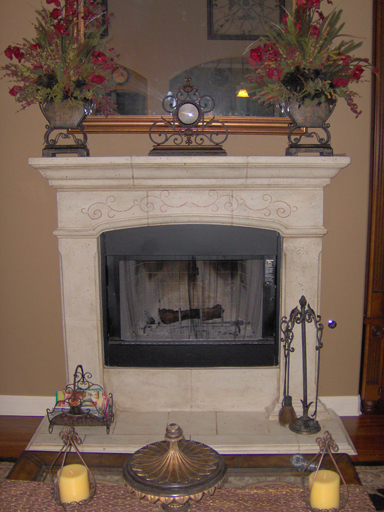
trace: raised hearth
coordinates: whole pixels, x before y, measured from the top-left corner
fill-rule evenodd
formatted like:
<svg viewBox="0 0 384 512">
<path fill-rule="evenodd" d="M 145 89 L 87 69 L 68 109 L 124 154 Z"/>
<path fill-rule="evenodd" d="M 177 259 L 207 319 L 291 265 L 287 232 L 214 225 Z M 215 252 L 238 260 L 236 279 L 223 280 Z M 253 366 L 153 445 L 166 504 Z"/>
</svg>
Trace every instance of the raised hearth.
<svg viewBox="0 0 384 512">
<path fill-rule="evenodd" d="M 116 420 L 112 425 L 108 436 L 104 427 L 77 427 L 76 429 L 83 442 L 79 447 L 80 451 L 91 453 L 132 453 L 146 445 L 163 439 L 165 429 L 169 423 L 176 423 L 182 427 L 185 438 L 201 442 L 210 446 L 222 454 L 276 454 L 317 453 L 319 448 L 315 440 L 328 430 L 339 447 L 339 453 L 357 454 L 341 420 L 333 411 L 329 411 L 329 419 L 320 420 L 321 431 L 316 435 L 299 435 L 279 425 L 277 421 L 271 421 L 261 412 L 205 412 L 191 411 L 153 412 L 117 411 Z M 48 419 L 44 418 L 28 446 L 27 450 L 48 451 L 57 451 L 63 446 L 59 434 L 62 427 L 54 426 L 52 435 L 48 433 Z"/>
<path fill-rule="evenodd" d="M 322 238 L 326 233 L 323 223 L 323 190 L 335 175 L 351 161 L 348 157 L 147 157 L 45 158 L 30 159 L 29 163 L 49 180 L 49 184 L 57 189 L 58 227 L 55 233 L 59 241 L 67 382 L 71 381 L 76 366 L 80 364 L 93 375 L 92 379 L 114 394 L 115 403 L 119 411 L 165 411 L 227 412 L 246 411 L 261 412 L 274 419 L 282 399 L 282 366 L 266 368 L 249 367 L 243 368 L 105 368 L 103 364 L 99 237 L 103 232 L 125 228 L 179 224 L 202 224 L 238 226 L 275 230 L 282 236 L 282 258 L 280 304 L 281 315 L 288 316 L 303 294 L 316 312 L 320 313 L 320 291 Z M 308 402 L 313 401 L 315 390 L 315 333 L 308 327 Z M 301 359 L 292 357 L 290 391 L 298 413 L 302 396 Z M 320 406 L 318 419 L 329 417 L 326 410 Z"/>
</svg>

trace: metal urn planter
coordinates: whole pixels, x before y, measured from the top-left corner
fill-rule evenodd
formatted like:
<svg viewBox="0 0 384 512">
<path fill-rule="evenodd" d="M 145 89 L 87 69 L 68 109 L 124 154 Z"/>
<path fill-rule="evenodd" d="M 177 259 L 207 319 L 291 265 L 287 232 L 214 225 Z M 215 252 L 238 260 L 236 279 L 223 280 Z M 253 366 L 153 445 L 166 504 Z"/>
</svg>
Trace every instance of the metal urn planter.
<svg viewBox="0 0 384 512">
<path fill-rule="evenodd" d="M 226 474 L 227 467 L 222 457 L 215 450 L 204 444 L 190 440 L 185 440 L 182 429 L 177 425 L 171 422 L 167 427 L 164 441 L 156 442 L 143 447 L 132 455 L 123 466 L 123 473 L 127 487 L 139 499 L 145 498 L 151 503 L 159 505 L 158 509 L 169 512 L 186 512 L 190 510 L 190 501 L 200 501 L 205 495 L 212 496 L 216 489 L 221 487 Z"/>
<path fill-rule="evenodd" d="M 89 156 L 89 150 L 87 146 L 87 136 L 84 131 L 83 122 L 86 117 L 91 113 L 92 105 L 88 102 L 81 103 L 69 100 L 64 100 L 58 103 L 50 102 L 40 103 L 40 108 L 43 114 L 49 123 L 46 127 L 46 131 L 44 136 L 45 146 L 42 151 L 42 157 L 53 157 L 57 155 L 75 153 L 79 156 Z M 74 133 L 68 133 L 70 129 L 80 131 L 82 138 L 77 137 Z M 62 144 L 60 141 L 72 139 L 72 143 L 66 144 Z M 59 131 L 54 138 L 50 138 L 53 131 Z M 64 132 L 59 130 L 65 130 Z"/>
<path fill-rule="evenodd" d="M 295 100 L 291 100 L 287 106 L 283 106 L 283 109 L 292 122 L 289 126 L 288 140 L 289 144 L 286 150 L 286 155 L 297 155 L 300 153 L 318 153 L 322 156 L 333 155 L 333 150 L 330 144 L 331 136 L 329 129 L 330 125 L 327 121 L 333 112 L 336 106 L 336 100 L 314 103 L 307 106 Z M 293 134 L 299 128 L 304 128 L 304 132 L 300 134 Z M 306 143 L 301 143 L 302 139 L 306 140 L 310 139 L 318 142 Z"/>
</svg>

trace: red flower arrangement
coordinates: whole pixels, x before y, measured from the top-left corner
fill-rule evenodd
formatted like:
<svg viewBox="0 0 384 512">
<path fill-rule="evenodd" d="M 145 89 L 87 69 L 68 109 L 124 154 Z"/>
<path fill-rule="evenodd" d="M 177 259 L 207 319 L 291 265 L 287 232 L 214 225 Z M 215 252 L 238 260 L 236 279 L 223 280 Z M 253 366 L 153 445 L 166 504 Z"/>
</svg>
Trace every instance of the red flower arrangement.
<svg viewBox="0 0 384 512">
<path fill-rule="evenodd" d="M 0 67 L 6 77 L 16 84 L 8 91 L 23 108 L 36 103 L 59 102 L 66 100 L 77 102 L 92 102 L 94 107 L 106 113 L 111 113 L 114 105 L 107 93 L 115 86 L 111 74 L 117 67 L 111 54 L 107 55 L 105 48 L 105 40 L 102 36 L 105 27 L 103 23 L 109 24 L 108 14 L 104 13 L 97 0 L 46 0 L 47 5 L 53 4 L 53 10 L 43 6 L 37 12 L 35 27 L 36 37 L 19 45 L 9 45 L 3 53 L 12 62 Z M 80 20 L 84 30 L 79 30 Z"/>
<path fill-rule="evenodd" d="M 270 30 L 264 38 L 251 45 L 248 60 L 253 68 L 246 86 L 249 92 L 254 92 L 259 101 L 268 104 L 288 104 L 293 98 L 302 104 L 333 102 L 339 97 L 345 99 L 352 112 L 358 117 L 361 113 L 354 100 L 358 94 L 350 89 L 351 85 L 360 81 L 365 70 L 369 69 L 374 73 L 376 72 L 368 60 L 352 56 L 351 53 L 361 46 L 361 42 L 338 40 L 345 23 L 340 23 L 342 10 L 334 10 L 326 17 L 320 9 L 323 0 L 297 0 L 294 12 L 284 14 L 281 25 L 277 25 Z M 327 4 L 332 4 L 332 0 L 327 0 Z"/>
</svg>

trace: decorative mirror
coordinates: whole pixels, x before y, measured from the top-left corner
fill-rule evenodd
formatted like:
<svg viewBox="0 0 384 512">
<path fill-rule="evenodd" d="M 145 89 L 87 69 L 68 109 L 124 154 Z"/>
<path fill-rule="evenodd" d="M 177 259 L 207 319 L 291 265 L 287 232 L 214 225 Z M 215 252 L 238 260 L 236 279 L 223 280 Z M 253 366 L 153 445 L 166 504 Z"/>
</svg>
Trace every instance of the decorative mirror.
<svg viewBox="0 0 384 512">
<path fill-rule="evenodd" d="M 209 95 L 215 98 L 216 107 L 212 114 L 218 121 L 225 122 L 230 133 L 250 133 L 287 134 L 289 121 L 276 107 L 266 108 L 250 97 L 239 97 L 238 93 L 246 79 L 249 64 L 245 53 L 247 46 L 265 32 L 269 24 L 279 22 L 286 9 L 291 9 L 293 0 L 178 0 L 103 0 L 109 13 L 115 14 L 108 30 L 109 44 L 119 56 L 117 60 L 123 69 L 123 73 L 116 73 L 116 87 L 112 94 L 118 114 L 107 118 L 103 115 L 90 116 L 85 123 L 87 133 L 148 133 L 150 126 L 159 119 L 162 113 L 162 99 L 169 94 L 175 94 L 178 86 L 188 74 L 193 83 Z"/>
</svg>

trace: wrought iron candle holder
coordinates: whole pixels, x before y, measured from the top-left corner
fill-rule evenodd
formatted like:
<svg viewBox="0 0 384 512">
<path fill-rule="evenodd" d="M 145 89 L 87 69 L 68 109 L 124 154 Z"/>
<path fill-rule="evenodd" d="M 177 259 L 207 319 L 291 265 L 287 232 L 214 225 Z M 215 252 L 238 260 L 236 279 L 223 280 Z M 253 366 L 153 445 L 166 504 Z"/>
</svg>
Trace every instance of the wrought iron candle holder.
<svg viewBox="0 0 384 512">
<path fill-rule="evenodd" d="M 67 427 L 58 435 L 63 442 L 63 445 L 59 453 L 50 466 L 49 476 L 52 486 L 52 491 L 55 501 L 66 510 L 74 509 L 78 507 L 87 505 L 94 496 L 96 492 L 96 483 L 95 479 L 80 453 L 76 445 L 82 443 L 82 441 L 78 435 L 72 427 Z M 69 503 L 65 503 L 61 501 L 60 490 L 60 483 L 67 456 L 70 452 L 72 447 L 80 459 L 79 461 L 86 469 L 88 477 L 89 493 L 88 497 L 79 501 L 73 501 Z M 63 456 L 60 468 L 57 473 L 57 477 L 55 479 L 53 470 L 61 455 Z"/>
<path fill-rule="evenodd" d="M 148 155 L 172 156 L 177 155 L 226 155 L 226 151 L 221 146 L 228 137 L 228 129 L 222 121 L 215 121 L 215 116 L 206 121 L 205 115 L 213 111 L 215 103 L 212 97 L 207 95 L 201 97 L 196 86 L 191 85 L 191 77 L 185 77 L 185 86 L 179 86 L 176 95 L 169 94 L 163 100 L 162 105 L 164 110 L 172 116 L 170 120 L 162 116 L 161 121 L 157 121 L 152 124 L 149 131 L 149 137 L 155 145 Z"/>
<path fill-rule="evenodd" d="M 319 379 L 320 357 L 320 350 L 323 346 L 321 339 L 324 327 L 321 321 L 321 317 L 315 313 L 308 303 L 306 299 L 303 295 L 299 302 L 300 308 L 296 307 L 291 311 L 289 319 L 283 317 L 281 323 L 281 330 L 283 334 L 282 342 L 284 343 L 285 363 L 284 390 L 284 394 L 283 405 L 291 402 L 289 394 L 289 369 L 290 353 L 294 351 L 294 347 L 291 346 L 294 336 L 293 328 L 297 324 L 301 324 L 303 391 L 303 399 L 301 400 L 304 414 L 289 425 L 290 430 L 299 434 L 315 434 L 322 430 L 316 418 L 317 410 Z M 306 324 L 314 322 L 316 333 L 316 353 L 317 357 L 316 368 L 317 373 L 316 380 L 316 390 L 314 402 L 308 403 L 308 386 L 307 363 L 307 347 Z M 314 411 L 310 416 L 309 411 L 312 405 L 314 405 Z"/>
<path fill-rule="evenodd" d="M 316 441 L 319 447 L 319 451 L 305 466 L 302 471 L 302 484 L 304 492 L 303 494 L 306 505 L 313 512 L 337 512 L 343 509 L 347 504 L 349 497 L 348 487 L 344 478 L 332 454 L 332 451 L 338 452 L 339 448 L 328 431 L 326 431 L 322 438 L 317 438 Z M 328 454 L 332 462 L 335 469 L 341 480 L 339 506 L 335 508 L 320 509 L 311 507 L 311 502 L 310 495 L 319 473 L 325 454 Z M 311 466 L 312 468 L 317 458 L 319 458 L 316 469 L 312 472 L 308 471 Z M 309 483 L 307 478 L 310 474 L 314 475 Z"/>
<path fill-rule="evenodd" d="M 123 473 L 128 489 L 141 499 L 145 497 L 150 503 L 159 503 L 163 511 L 185 512 L 190 510 L 189 500 L 198 501 L 202 499 L 204 495 L 212 495 L 221 485 L 226 473 L 226 465 L 222 457 L 214 450 L 208 446 L 198 442 L 185 440 L 182 429 L 177 424 L 169 424 L 166 431 L 165 440 L 150 444 L 137 451 L 128 459 L 123 468 Z"/>
</svg>

